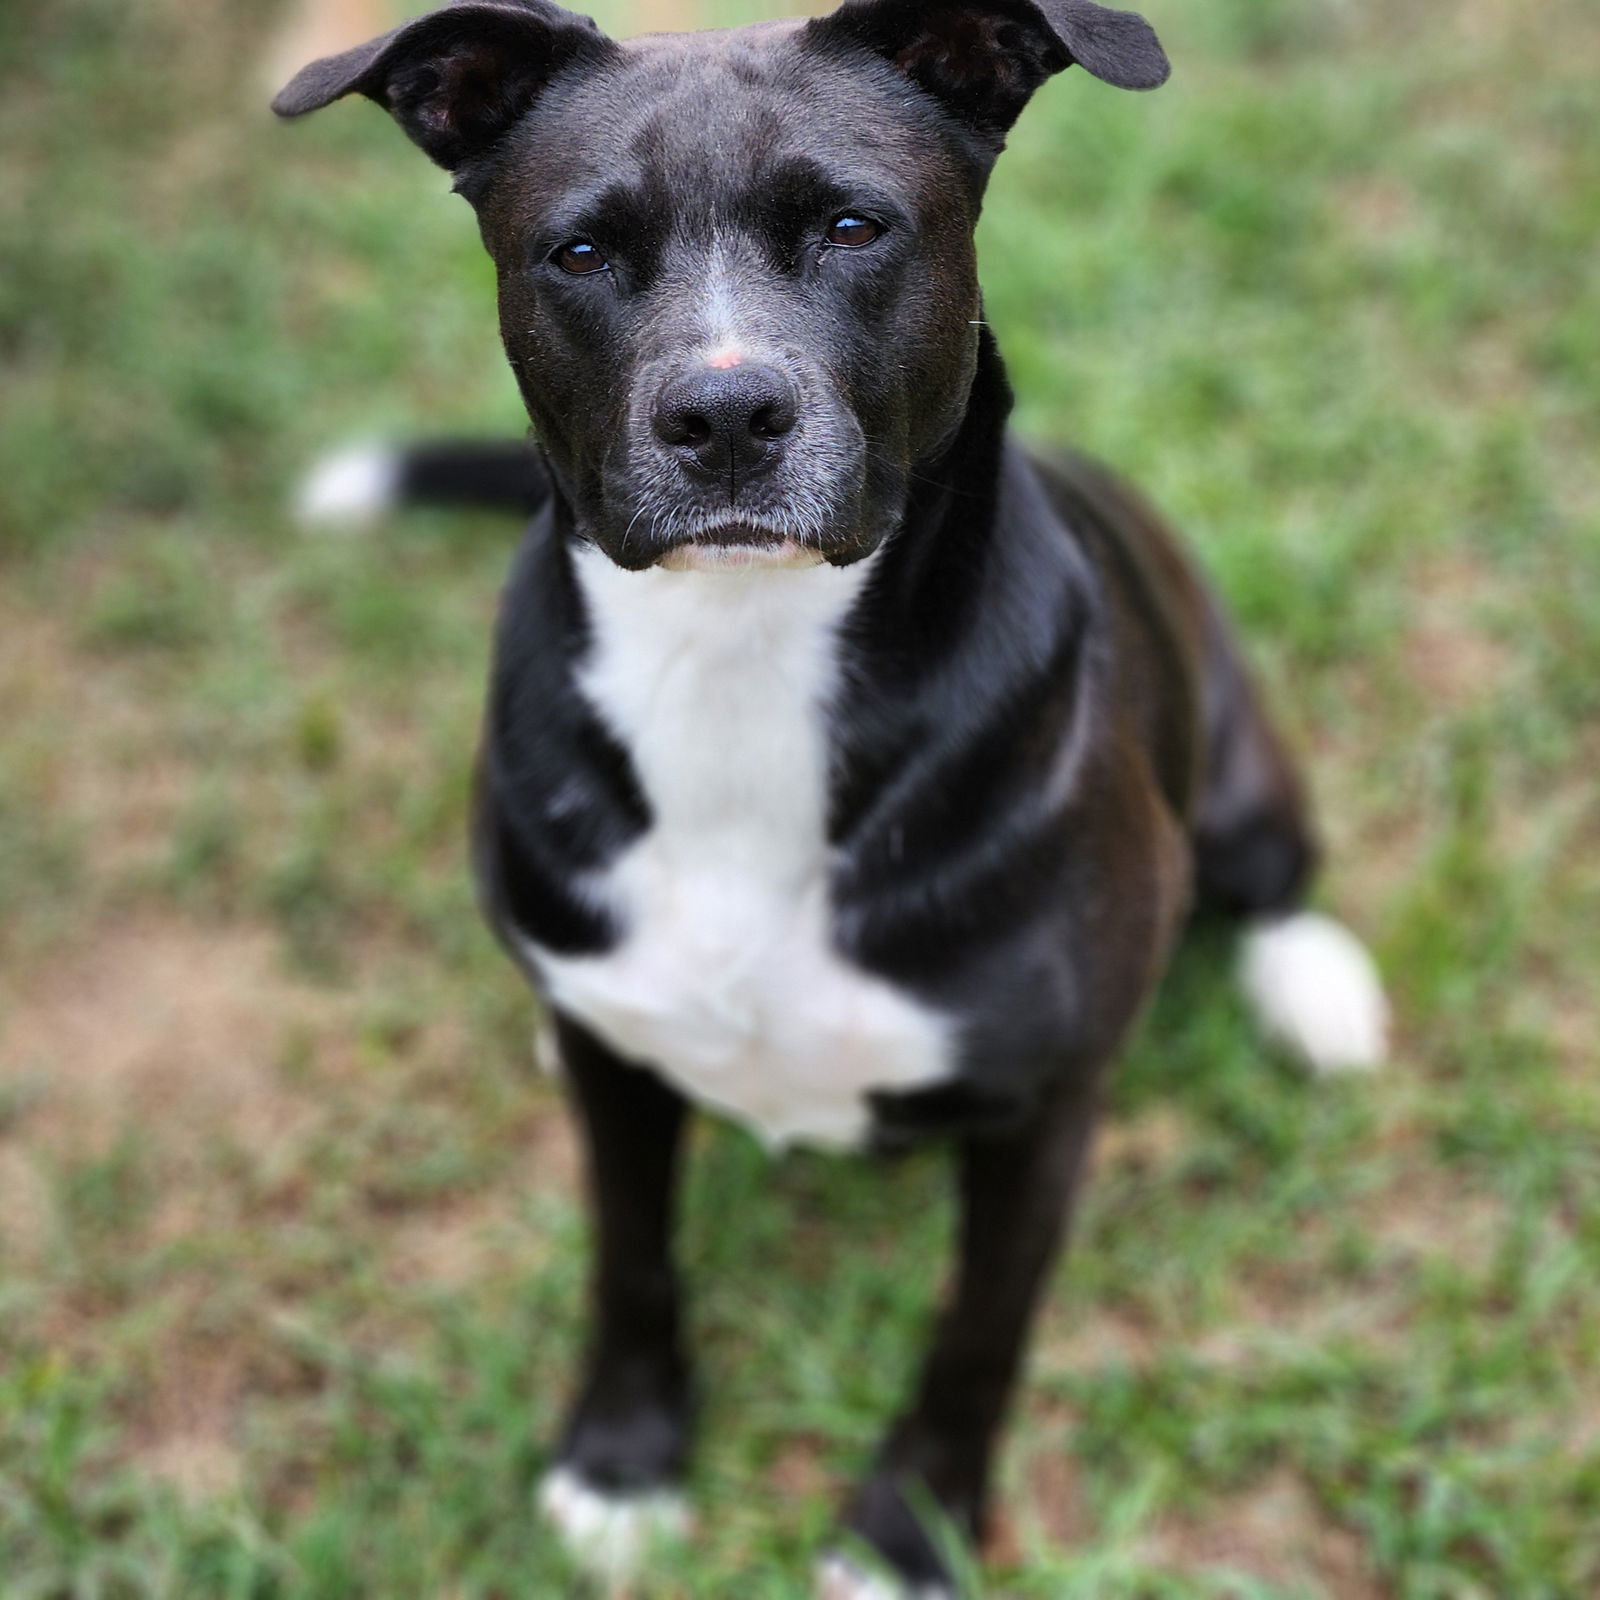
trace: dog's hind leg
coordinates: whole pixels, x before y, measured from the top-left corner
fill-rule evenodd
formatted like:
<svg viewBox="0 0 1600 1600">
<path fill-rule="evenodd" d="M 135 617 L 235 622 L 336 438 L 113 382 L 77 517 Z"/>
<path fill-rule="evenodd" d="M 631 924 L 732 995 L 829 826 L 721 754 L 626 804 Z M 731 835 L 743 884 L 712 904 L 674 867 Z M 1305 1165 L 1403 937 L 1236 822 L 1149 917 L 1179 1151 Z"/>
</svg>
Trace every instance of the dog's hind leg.
<svg viewBox="0 0 1600 1600">
<path fill-rule="evenodd" d="M 1242 973 L 1246 994 L 1261 1027 L 1319 1074 L 1375 1067 L 1384 1057 L 1387 1009 L 1373 964 L 1360 943 L 1343 926 L 1305 907 L 1318 856 L 1306 798 L 1292 763 L 1269 719 L 1220 607 L 1161 518 L 1142 497 L 1092 460 L 1069 454 L 1053 460 L 1051 481 L 1067 521 L 1098 544 L 1146 631 L 1145 649 L 1184 661 L 1198 688 L 1201 742 L 1194 768 L 1184 758 L 1171 774 L 1174 799 L 1189 810 L 1197 905 L 1244 925 Z M 1193 729 L 1189 707 L 1156 740 L 1170 750 L 1184 746 L 1174 731 Z"/>
<path fill-rule="evenodd" d="M 694 1409 L 690 1372 L 681 1344 L 681 1298 L 672 1253 L 675 1193 L 687 1107 L 681 1097 L 655 1074 L 620 1060 L 588 1031 L 558 1015 L 557 1032 L 569 1092 L 586 1138 L 590 1197 L 595 1220 L 594 1323 L 585 1378 L 553 1467 L 541 1487 L 540 1504 L 579 1564 L 610 1582 L 622 1581 L 643 1564 L 653 1541 L 686 1533 L 689 1519 L 679 1488 L 686 1469 Z"/>
<path fill-rule="evenodd" d="M 1305 897 L 1317 865 L 1317 850 L 1303 789 L 1283 745 L 1269 721 L 1220 611 L 1210 604 L 1206 630 L 1204 676 L 1206 757 L 1200 800 L 1192 827 L 1197 899 L 1200 906 L 1244 923 L 1240 979 L 1261 1029 L 1321 1074 L 1380 1066 L 1386 1049 L 1387 1007 L 1375 967 L 1362 944 L 1337 921 L 1306 908 Z"/>
</svg>

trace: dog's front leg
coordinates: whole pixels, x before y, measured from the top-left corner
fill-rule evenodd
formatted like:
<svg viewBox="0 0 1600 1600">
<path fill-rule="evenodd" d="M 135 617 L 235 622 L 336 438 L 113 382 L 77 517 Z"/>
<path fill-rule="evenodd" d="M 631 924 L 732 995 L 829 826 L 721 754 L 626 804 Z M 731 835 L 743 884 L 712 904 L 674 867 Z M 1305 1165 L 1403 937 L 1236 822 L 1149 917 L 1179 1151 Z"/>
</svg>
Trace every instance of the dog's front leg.
<svg viewBox="0 0 1600 1600">
<path fill-rule="evenodd" d="M 1058 1253 L 1098 1105 L 1093 1080 L 1065 1085 L 1022 1133 L 966 1140 L 960 1147 L 960 1231 L 957 1273 L 912 1405 L 888 1433 L 872 1473 L 848 1507 L 845 1528 L 877 1552 L 916 1600 L 956 1592 L 928 1514 L 975 1543 L 983 1534 L 989 1472 L 995 1441 L 1024 1352 L 1030 1321 L 1048 1270 Z M 845 1556 L 824 1565 L 824 1600 L 880 1596 L 886 1592 L 856 1572 Z"/>
<path fill-rule="evenodd" d="M 675 1199 L 686 1108 L 684 1100 L 656 1074 L 625 1062 L 574 1021 L 557 1016 L 557 1031 L 570 1099 L 585 1138 L 589 1197 L 594 1220 L 593 1323 L 584 1380 L 540 1500 L 579 1562 L 611 1578 L 621 1577 L 638 1566 L 653 1538 L 682 1533 L 687 1518 L 678 1489 L 686 1469 L 693 1414 L 692 1378 L 681 1344 L 681 1297 L 673 1257 Z"/>
</svg>

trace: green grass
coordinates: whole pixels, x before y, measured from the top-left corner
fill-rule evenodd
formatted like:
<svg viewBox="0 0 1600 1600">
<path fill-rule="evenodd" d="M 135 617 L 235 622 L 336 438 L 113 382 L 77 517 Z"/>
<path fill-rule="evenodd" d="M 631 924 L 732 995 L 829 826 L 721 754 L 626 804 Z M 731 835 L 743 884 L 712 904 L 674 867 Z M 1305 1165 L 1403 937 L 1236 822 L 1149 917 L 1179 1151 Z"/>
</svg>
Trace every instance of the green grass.
<svg viewBox="0 0 1600 1600">
<path fill-rule="evenodd" d="M 586 1258 L 571 1149 L 552 1088 L 527 1069 L 531 1005 L 475 920 L 460 844 L 487 632 L 513 529 L 419 517 L 367 540 L 307 537 L 280 510 L 296 468 L 347 435 L 521 428 L 493 330 L 492 283 L 466 209 L 372 107 L 347 106 L 294 130 L 271 125 L 261 67 L 280 18 L 248 0 L 17 0 L 0 15 L 0 360 L 0 1594 L 26 1597 L 500 1597 L 581 1594 L 531 1512 L 531 1493 L 571 1375 Z M 1592 84 L 1600 24 L 1584 0 L 1359 7 L 1328 0 L 1167 0 L 1153 10 L 1179 71 L 1158 96 L 1124 97 L 1070 73 L 1029 112 L 996 181 L 983 239 L 988 303 L 1033 433 L 1097 450 L 1142 481 L 1190 533 L 1233 605 L 1313 776 L 1331 842 L 1326 897 L 1378 945 L 1400 1014 L 1396 1065 L 1375 1083 L 1307 1085 L 1254 1044 L 1230 992 L 1226 947 L 1189 949 L 1126 1064 L 1076 1248 L 1057 1278 L 1003 1470 L 1008 1524 L 985 1573 L 995 1597 L 1579 1600 L 1600 1591 L 1600 792 L 1600 131 Z M 887 1170 L 800 1154 L 773 1165 L 736 1132 L 702 1129 L 685 1241 L 710 1400 L 694 1487 L 702 1529 L 652 1595 L 799 1597 L 836 1503 L 903 1390 L 944 1263 L 949 1210 L 937 1157 Z"/>
</svg>

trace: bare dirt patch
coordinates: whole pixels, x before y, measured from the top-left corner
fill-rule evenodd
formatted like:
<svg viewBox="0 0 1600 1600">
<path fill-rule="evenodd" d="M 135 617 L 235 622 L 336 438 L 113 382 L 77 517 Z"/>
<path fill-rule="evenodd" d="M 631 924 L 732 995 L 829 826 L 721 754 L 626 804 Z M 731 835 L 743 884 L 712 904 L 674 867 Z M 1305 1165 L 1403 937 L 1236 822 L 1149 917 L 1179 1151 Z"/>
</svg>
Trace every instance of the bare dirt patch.
<svg viewBox="0 0 1600 1600">
<path fill-rule="evenodd" d="M 1311 1582 L 1330 1600 L 1380 1600 L 1386 1591 L 1369 1573 L 1359 1538 L 1328 1519 L 1302 1483 L 1292 1474 L 1279 1471 L 1243 1494 L 1209 1505 L 1203 1518 L 1166 1518 L 1144 1541 L 1152 1564 L 1183 1573 L 1227 1573 L 1285 1586 Z"/>
<path fill-rule="evenodd" d="M 1096 1136 L 1093 1159 L 1095 1170 L 1101 1173 L 1118 1170 L 1140 1173 L 1157 1171 L 1174 1165 L 1193 1139 L 1193 1131 L 1181 1112 L 1174 1107 L 1162 1106 L 1136 1116 L 1104 1120 Z"/>
<path fill-rule="evenodd" d="M 296 1146 L 321 1114 L 314 1086 L 291 1082 L 282 1070 L 285 1039 L 295 1030 L 337 1028 L 341 1002 L 285 975 L 270 930 L 195 924 L 146 915 L 99 929 L 66 951 L 0 978 L 0 1090 L 13 1085 L 16 1110 L 0 1131 L 0 1247 L 10 1266 L 37 1271 L 43 1292 L 17 1336 L 47 1345 L 60 1359 L 97 1362 L 103 1355 L 105 1309 L 118 1303 L 122 1272 L 136 1268 L 149 1319 L 121 1336 L 140 1376 L 127 1389 L 126 1454 L 190 1499 L 222 1496 L 239 1481 L 238 1421 L 261 1351 L 244 1313 L 216 1311 L 215 1293 L 231 1266 L 205 1257 L 246 1204 L 217 1155 L 231 1145 L 264 1156 Z M 134 1153 L 143 1201 L 131 1214 L 102 1214 L 89 1235 L 75 1230 L 67 1200 L 74 1171 L 119 1159 L 118 1152 Z M 201 1243 L 201 1255 L 186 1266 L 178 1261 L 189 1242 Z"/>
<path fill-rule="evenodd" d="M 8 755 L 15 773 L 26 772 L 29 802 L 52 821 L 70 826 L 85 874 L 97 885 L 116 885 L 165 857 L 178 816 L 191 795 L 197 771 L 194 760 L 178 755 L 172 720 L 157 697 L 141 693 L 123 669 L 87 657 L 74 643 L 69 623 L 23 606 L 0 604 L 0 714 L 5 720 Z M 70 575 L 73 586 L 90 581 L 91 563 Z"/>
<path fill-rule="evenodd" d="M 97 933 L 48 969 L 0 986 L 0 1078 L 20 1078 L 38 1085 L 38 1100 L 18 1120 L 33 1148 L 94 1147 L 126 1129 L 180 1144 L 200 1143 L 222 1132 L 258 1148 L 292 1136 L 307 1121 L 307 1096 L 287 1085 L 278 1069 L 288 1031 L 324 1020 L 337 1002 L 282 973 L 275 938 L 264 929 L 191 925 L 168 918 L 144 917 Z"/>
<path fill-rule="evenodd" d="M 131 1433 L 130 1446 L 145 1470 L 177 1490 L 186 1499 L 197 1502 L 220 1498 L 238 1487 L 242 1473 L 241 1447 L 236 1437 L 245 1374 L 236 1352 L 227 1346 L 209 1349 L 194 1347 L 174 1351 L 159 1365 Z"/>
<path fill-rule="evenodd" d="M 1416 690 L 1434 716 L 1470 709 L 1500 696 L 1519 667 L 1519 659 L 1503 640 L 1496 638 L 1484 622 L 1485 607 L 1501 590 L 1494 577 L 1479 564 L 1458 553 L 1449 558 L 1428 562 L 1413 576 L 1409 631 L 1404 646 L 1405 668 Z"/>
<path fill-rule="evenodd" d="M 518 1227 L 510 1195 L 494 1193 L 444 1207 L 433 1208 L 401 1220 L 389 1229 L 385 1277 L 393 1284 L 445 1291 L 459 1290 L 503 1272 L 527 1270 L 531 1244 L 524 1229 Z"/>
</svg>

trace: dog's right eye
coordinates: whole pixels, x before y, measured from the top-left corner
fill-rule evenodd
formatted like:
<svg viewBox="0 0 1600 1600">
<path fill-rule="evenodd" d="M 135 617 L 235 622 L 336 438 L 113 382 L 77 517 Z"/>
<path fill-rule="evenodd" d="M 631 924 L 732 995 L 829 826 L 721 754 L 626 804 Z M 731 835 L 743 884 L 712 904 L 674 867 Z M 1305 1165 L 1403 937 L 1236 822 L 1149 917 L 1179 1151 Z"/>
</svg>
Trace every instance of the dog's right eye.
<svg viewBox="0 0 1600 1600">
<path fill-rule="evenodd" d="M 572 240 L 558 248 L 553 258 L 564 271 L 573 275 L 586 275 L 610 269 L 609 264 L 598 248 L 590 240 Z"/>
<path fill-rule="evenodd" d="M 844 214 L 835 219 L 825 235 L 825 243 L 835 247 L 852 249 L 860 248 L 873 242 L 879 237 L 882 230 L 880 224 L 868 218 L 852 214 Z"/>
</svg>

